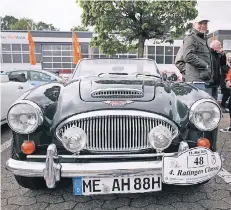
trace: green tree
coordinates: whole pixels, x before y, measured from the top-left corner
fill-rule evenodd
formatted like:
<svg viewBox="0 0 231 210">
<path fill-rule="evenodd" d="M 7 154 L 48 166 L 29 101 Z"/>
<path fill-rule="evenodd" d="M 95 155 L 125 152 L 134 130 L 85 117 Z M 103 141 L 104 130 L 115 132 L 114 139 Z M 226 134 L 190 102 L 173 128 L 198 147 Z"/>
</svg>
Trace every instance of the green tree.
<svg viewBox="0 0 231 210">
<path fill-rule="evenodd" d="M 112 55 L 121 52 L 126 52 L 133 48 L 138 48 L 138 56 L 143 58 L 145 40 L 154 39 L 160 40 L 162 42 L 172 42 L 172 40 L 181 36 L 190 28 L 188 21 L 193 19 L 197 16 L 196 1 L 160 1 L 148 0 L 144 1 L 124 0 L 101 1 L 95 0 L 89 1 L 81 0 L 77 0 L 83 11 L 82 16 L 82 21 L 84 26 L 94 26 L 95 33 L 98 34 L 91 40 L 91 45 L 95 47 L 98 46 L 103 53 Z"/>
<path fill-rule="evenodd" d="M 23 19 L 19 19 L 16 23 L 11 26 L 11 29 L 14 30 L 27 30 L 28 26 L 31 30 L 35 25 L 35 24 L 32 19 L 22 18 Z"/>
<path fill-rule="evenodd" d="M 1 30 L 27 30 L 28 26 L 31 30 L 50 30 L 55 31 L 59 30 L 52 25 L 54 24 L 48 24 L 44 22 L 41 21 L 37 23 L 32 20 L 33 19 L 24 18 L 18 19 L 12 16 L 7 16 L 7 14 L 4 18 L 0 17 L 1 19 Z"/>
<path fill-rule="evenodd" d="M 18 20 L 18 19 L 12 16 L 10 16 L 6 15 L 6 16 L 2 18 L 3 17 L 0 17 L 1 19 L 1 30 L 11 30 L 11 26 L 15 24 Z"/>
<path fill-rule="evenodd" d="M 89 29 L 87 27 L 80 25 L 76 26 L 72 26 L 74 27 L 69 30 L 73 31 L 71 30 L 78 31 L 88 31 Z"/>
<path fill-rule="evenodd" d="M 36 30 L 48 30 L 53 31 L 57 31 L 60 30 L 56 28 L 52 25 L 54 24 L 48 24 L 41 21 L 39 22 L 36 24 L 35 23 Z"/>
</svg>

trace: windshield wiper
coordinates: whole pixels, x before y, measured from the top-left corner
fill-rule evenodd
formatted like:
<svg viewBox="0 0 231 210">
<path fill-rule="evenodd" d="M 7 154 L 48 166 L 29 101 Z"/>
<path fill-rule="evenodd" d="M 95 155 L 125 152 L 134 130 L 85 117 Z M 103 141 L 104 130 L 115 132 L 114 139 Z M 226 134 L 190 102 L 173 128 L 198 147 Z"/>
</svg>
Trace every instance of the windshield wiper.
<svg viewBox="0 0 231 210">
<path fill-rule="evenodd" d="M 128 73 L 101 73 L 97 75 L 100 76 L 104 74 L 115 75 L 128 75 Z"/>
<path fill-rule="evenodd" d="M 150 74 L 146 74 L 138 73 L 137 72 L 136 77 L 140 75 L 143 76 L 148 76 L 153 77 L 160 78 L 162 77 Z"/>
</svg>

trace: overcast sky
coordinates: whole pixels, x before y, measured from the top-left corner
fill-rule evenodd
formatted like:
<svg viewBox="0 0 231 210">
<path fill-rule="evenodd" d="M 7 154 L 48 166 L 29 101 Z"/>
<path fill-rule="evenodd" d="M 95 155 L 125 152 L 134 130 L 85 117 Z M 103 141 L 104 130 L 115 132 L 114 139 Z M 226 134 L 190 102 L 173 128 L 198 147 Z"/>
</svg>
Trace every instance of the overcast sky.
<svg viewBox="0 0 231 210">
<path fill-rule="evenodd" d="M 1 0 L 1 4 L 0 11 L 1 16 L 10 15 L 20 18 L 24 17 L 33 19 L 35 22 L 42 21 L 48 23 L 52 23 L 56 27 L 63 31 L 69 31 L 72 26 L 81 24 L 81 10 L 74 0 L 15 0 Z M 210 20 L 209 27 L 210 32 L 220 29 L 231 29 L 231 0 L 218 0 L 214 1 L 208 0 L 198 0 L 198 10 L 200 15 L 206 16 Z"/>
</svg>

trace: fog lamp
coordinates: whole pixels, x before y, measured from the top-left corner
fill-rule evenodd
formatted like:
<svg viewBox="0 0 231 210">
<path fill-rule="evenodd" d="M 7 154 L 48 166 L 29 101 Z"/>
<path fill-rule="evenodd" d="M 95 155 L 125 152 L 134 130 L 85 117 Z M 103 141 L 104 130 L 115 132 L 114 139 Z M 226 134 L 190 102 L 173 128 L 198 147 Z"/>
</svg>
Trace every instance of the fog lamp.
<svg viewBox="0 0 231 210">
<path fill-rule="evenodd" d="M 74 153 L 78 152 L 84 148 L 86 144 L 87 138 L 86 134 L 83 129 L 82 129 L 78 127 L 70 127 L 72 128 L 67 128 L 64 132 L 62 140 L 63 146 L 69 151 Z"/>
<path fill-rule="evenodd" d="M 158 151 L 156 152 L 160 152 L 165 149 L 169 147 L 172 141 L 172 134 L 170 130 L 166 127 L 161 125 L 153 128 L 148 135 L 148 139 L 152 147 Z"/>
</svg>

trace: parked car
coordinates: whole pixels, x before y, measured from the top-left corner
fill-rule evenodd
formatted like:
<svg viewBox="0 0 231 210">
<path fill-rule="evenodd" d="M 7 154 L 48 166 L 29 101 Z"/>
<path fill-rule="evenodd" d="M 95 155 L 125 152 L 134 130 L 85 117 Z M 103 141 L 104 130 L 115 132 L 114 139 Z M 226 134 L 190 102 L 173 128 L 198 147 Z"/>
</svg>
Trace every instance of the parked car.
<svg viewBox="0 0 231 210">
<path fill-rule="evenodd" d="M 183 82 L 183 77 L 179 70 L 175 65 L 171 64 L 158 64 L 158 68 L 161 74 L 161 75 L 166 74 L 166 75 L 169 79 L 170 80 L 177 82 Z"/>
<path fill-rule="evenodd" d="M 141 193 L 162 190 L 162 184 L 189 185 L 203 184 L 216 175 L 221 170 L 221 159 L 216 150 L 217 130 L 221 117 L 221 111 L 218 104 L 206 93 L 189 84 L 172 82 L 162 78 L 154 60 L 144 59 L 82 59 L 78 64 L 73 74 L 72 80 L 67 85 L 57 84 L 48 84 L 37 88 L 29 94 L 12 105 L 7 116 L 9 126 L 13 131 L 12 156 L 6 163 L 6 168 L 14 174 L 17 181 L 21 186 L 32 189 L 37 189 L 43 187 L 53 188 L 64 178 L 72 178 L 74 195 L 81 195 L 123 193 Z"/>
<path fill-rule="evenodd" d="M 33 88 L 33 86 L 28 83 L 26 83 L 26 79 L 20 77 L 20 75 L 19 75 L 10 81 L 8 75 L 5 74 L 4 75 L 2 71 L 0 75 L 1 80 L 1 84 L 0 82 L 1 88 L 1 125 L 5 124 L 6 123 L 6 119 L 7 113 L 11 105 L 22 95 Z"/>
<path fill-rule="evenodd" d="M 37 87 L 44 84 L 52 82 L 64 82 L 64 80 L 57 75 L 47 71 L 39 69 L 27 69 L 25 70 L 10 70 L 6 72 L 9 76 L 9 77 L 14 76 L 20 74 L 25 74 L 26 79 L 27 77 L 27 82 L 34 86 L 35 87 Z"/>
</svg>

